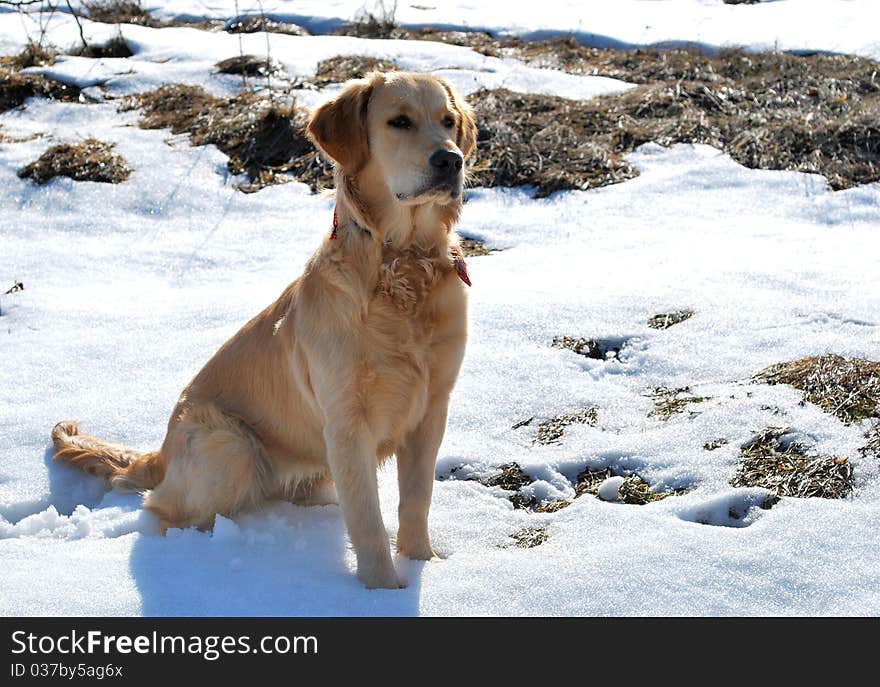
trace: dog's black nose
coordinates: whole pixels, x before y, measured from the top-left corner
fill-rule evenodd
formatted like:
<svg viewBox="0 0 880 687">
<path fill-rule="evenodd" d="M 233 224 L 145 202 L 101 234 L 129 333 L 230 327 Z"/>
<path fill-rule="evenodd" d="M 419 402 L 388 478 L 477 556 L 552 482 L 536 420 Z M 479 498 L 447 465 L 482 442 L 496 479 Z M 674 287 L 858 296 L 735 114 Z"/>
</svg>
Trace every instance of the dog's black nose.
<svg viewBox="0 0 880 687">
<path fill-rule="evenodd" d="M 450 174 L 460 171 L 463 165 L 463 159 L 460 153 L 447 150 L 438 150 L 431 155 L 429 159 L 429 164 L 439 172 Z"/>
</svg>

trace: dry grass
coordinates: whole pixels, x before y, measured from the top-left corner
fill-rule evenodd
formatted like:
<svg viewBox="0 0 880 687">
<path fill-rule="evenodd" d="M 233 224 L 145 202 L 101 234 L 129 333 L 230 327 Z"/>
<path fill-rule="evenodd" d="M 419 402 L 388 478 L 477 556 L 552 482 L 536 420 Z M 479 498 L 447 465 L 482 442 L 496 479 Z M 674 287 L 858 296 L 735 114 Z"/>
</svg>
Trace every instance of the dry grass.
<svg viewBox="0 0 880 687">
<path fill-rule="evenodd" d="M 486 249 L 484 243 L 477 239 L 464 237 L 459 240 L 459 243 L 463 257 L 472 257 L 488 255 L 493 251 Z"/>
<path fill-rule="evenodd" d="M 92 45 L 80 46 L 69 54 L 83 57 L 96 58 L 127 58 L 132 56 L 133 52 L 130 47 L 121 34 L 117 34 L 115 37 L 102 45 Z"/>
<path fill-rule="evenodd" d="M 880 64 L 868 59 L 835 55 L 798 56 L 785 53 L 746 53 L 729 49 L 710 57 L 694 51 L 649 49 L 620 51 L 582 47 L 570 38 L 541 42 L 510 39 L 498 42 L 497 55 L 518 57 L 534 64 L 581 74 L 599 74 L 644 85 L 623 94 L 594 99 L 583 113 L 591 122 L 583 131 L 610 153 L 626 151 L 651 139 L 665 145 L 676 142 L 706 143 L 723 149 L 747 167 L 769 169 L 789 169 L 824 174 L 834 190 L 880 180 Z M 579 108 L 573 108 L 571 117 L 577 130 Z"/>
<path fill-rule="evenodd" d="M 533 548 L 546 542 L 549 538 L 546 528 L 540 527 L 528 527 L 514 533 L 510 536 L 514 541 L 514 546 L 518 548 Z"/>
<path fill-rule="evenodd" d="M 846 457 L 832 457 L 808 455 L 806 449 L 788 436 L 789 430 L 777 427 L 767 427 L 741 448 L 741 465 L 731 482 L 734 487 L 761 487 L 771 490 L 777 497 L 788 496 L 797 497 L 844 498 L 852 492 L 854 483 L 852 466 Z"/>
<path fill-rule="evenodd" d="M 97 0 L 89 2 L 84 2 L 83 5 L 90 20 L 103 23 L 117 24 L 122 23 L 134 24 L 151 27 L 158 27 L 163 24 L 152 17 L 143 7 L 139 0 Z"/>
<path fill-rule="evenodd" d="M 622 338 L 602 339 L 589 339 L 566 336 L 557 336 L 552 340 L 551 347 L 569 350 L 589 358 L 603 361 L 610 360 L 619 360 L 619 356 L 626 344 L 626 340 Z"/>
<path fill-rule="evenodd" d="M 397 0 L 388 0 L 387 4 L 382 0 L 377 0 L 370 10 L 366 6 L 357 13 L 354 22 L 343 25 L 335 33 L 339 35 L 355 36 L 361 38 L 396 39 L 411 38 L 412 31 L 398 27 L 395 17 L 397 5 Z"/>
<path fill-rule="evenodd" d="M 281 22 L 269 19 L 261 15 L 255 16 L 247 16 L 237 17 L 230 20 L 224 25 L 224 30 L 232 34 L 242 33 L 246 34 L 248 33 L 265 32 L 296 36 L 306 36 L 310 33 L 301 26 L 294 24 L 285 22 Z"/>
<path fill-rule="evenodd" d="M 31 97 L 39 96 L 64 101 L 81 102 L 81 92 L 77 86 L 65 84 L 39 74 L 21 74 L 14 70 L 0 67 L 0 112 L 4 112 L 23 104 L 25 100 Z"/>
<path fill-rule="evenodd" d="M 43 184 L 58 176 L 64 176 L 76 180 L 109 183 L 120 183 L 130 176 L 131 170 L 122 156 L 113 154 L 113 145 L 89 138 L 78 144 L 65 144 L 54 146 L 43 153 L 39 159 L 18 171 L 18 177 L 30 179 L 39 184 Z"/>
<path fill-rule="evenodd" d="M 531 484 L 534 480 L 524 473 L 522 468 L 515 462 L 499 466 L 499 473 L 485 480 L 480 480 L 483 485 L 490 487 L 499 487 L 509 493 L 508 498 L 516 509 L 526 509 L 533 508 L 536 502 L 536 498 L 521 493 L 522 488 Z"/>
<path fill-rule="evenodd" d="M 663 313 L 652 316 L 647 323 L 648 327 L 659 330 L 663 330 L 680 323 L 690 318 L 695 314 L 693 310 L 683 309 L 667 313 Z"/>
<path fill-rule="evenodd" d="M 343 83 L 351 79 L 362 78 L 371 72 L 376 71 L 385 72 L 397 69 L 395 64 L 387 60 L 357 55 L 342 55 L 320 61 L 317 66 L 315 77 L 304 83 L 316 88 L 323 88 L 329 85 Z"/>
<path fill-rule="evenodd" d="M 56 52 L 34 41 L 29 41 L 20 54 L 9 56 L 4 56 L 0 55 L 0 69 L 6 69 L 15 71 L 34 66 L 46 66 L 54 64 L 57 56 Z"/>
<path fill-rule="evenodd" d="M 623 475 L 624 481 L 619 490 L 619 502 L 634 505 L 642 505 L 663 499 L 673 494 L 675 492 L 652 492 L 648 483 L 637 474 Z M 608 478 L 620 475 L 610 468 L 594 470 L 586 468 L 577 475 L 577 481 L 575 485 L 576 498 L 588 494 L 598 497 L 599 486 Z"/>
<path fill-rule="evenodd" d="M 228 168 L 232 174 L 247 174 L 250 182 L 240 187 L 244 191 L 256 191 L 268 184 L 288 182 L 290 173 L 316 190 L 322 186 L 332 184 L 332 167 L 322 159 L 304 133 L 305 116 L 292 107 L 282 107 L 254 93 L 244 92 L 230 99 L 217 98 L 197 86 L 165 85 L 154 91 L 126 98 L 121 109 L 142 109 L 140 127 L 149 129 L 168 128 L 175 134 L 189 133 L 192 145 L 214 144 L 229 157 Z"/>
<path fill-rule="evenodd" d="M 816 405 L 847 423 L 859 422 L 867 418 L 880 417 L 880 363 L 858 358 L 847 358 L 830 354 L 776 364 L 763 370 L 754 377 L 755 381 L 770 384 L 788 384 L 804 393 L 804 399 Z"/>
<path fill-rule="evenodd" d="M 547 419 L 539 424 L 533 443 L 545 445 L 560 443 L 566 427 L 576 424 L 586 424 L 594 427 L 598 420 L 598 410 L 594 405 L 574 412 L 566 413 Z"/>
<path fill-rule="evenodd" d="M 870 456 L 876 459 L 880 460 L 880 421 L 873 428 L 866 433 L 867 443 L 860 449 L 860 453 L 865 456 Z"/>
<path fill-rule="evenodd" d="M 683 412 L 689 405 L 704 402 L 711 398 L 691 395 L 691 388 L 686 386 L 678 388 L 656 387 L 650 391 L 655 400 L 653 410 L 649 412 L 648 417 L 658 417 L 664 421 L 672 416 Z"/>
<path fill-rule="evenodd" d="M 715 450 L 729 443 L 729 440 L 723 437 L 711 440 L 707 442 L 703 445 L 704 450 L 711 451 Z"/>
<path fill-rule="evenodd" d="M 478 126 L 478 143 L 469 176 L 471 186 L 535 186 L 537 197 L 544 197 L 556 191 L 566 189 L 585 189 L 626 180 L 636 175 L 636 171 L 623 161 L 621 154 L 600 140 L 586 116 L 589 101 L 576 101 L 550 96 L 516 93 L 502 89 L 480 91 L 468 97 L 474 107 Z"/>
<path fill-rule="evenodd" d="M 215 65 L 220 73 L 236 75 L 242 75 L 254 77 L 267 77 L 278 72 L 280 70 L 279 66 L 272 61 L 270 57 L 248 54 L 244 55 L 239 55 L 220 61 Z"/>
</svg>

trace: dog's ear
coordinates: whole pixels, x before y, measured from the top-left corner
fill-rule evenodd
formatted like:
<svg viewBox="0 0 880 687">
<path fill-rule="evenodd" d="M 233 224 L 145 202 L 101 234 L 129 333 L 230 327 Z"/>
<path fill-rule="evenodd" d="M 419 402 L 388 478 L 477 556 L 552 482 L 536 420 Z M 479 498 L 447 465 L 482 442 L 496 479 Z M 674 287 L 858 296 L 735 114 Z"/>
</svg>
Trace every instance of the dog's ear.
<svg viewBox="0 0 880 687">
<path fill-rule="evenodd" d="M 373 88 L 373 82 L 366 80 L 358 80 L 348 84 L 338 96 L 321 106 L 312 114 L 306 129 L 308 135 L 319 148 L 349 174 L 356 174 L 366 163 L 369 157 L 369 147 L 366 123 L 368 105 Z"/>
<path fill-rule="evenodd" d="M 477 134 L 477 127 L 473 115 L 473 111 L 471 107 L 450 83 L 443 79 L 439 79 L 441 83 L 446 90 L 452 106 L 458 113 L 460 117 L 456 143 L 466 160 L 472 154 L 476 146 Z"/>
</svg>

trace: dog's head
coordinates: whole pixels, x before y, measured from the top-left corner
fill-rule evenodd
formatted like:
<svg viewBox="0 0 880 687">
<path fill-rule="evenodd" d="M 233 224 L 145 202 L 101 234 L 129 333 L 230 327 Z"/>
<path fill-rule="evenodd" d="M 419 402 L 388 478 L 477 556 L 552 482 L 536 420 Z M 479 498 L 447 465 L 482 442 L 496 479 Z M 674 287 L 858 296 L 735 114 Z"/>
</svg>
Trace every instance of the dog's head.
<svg viewBox="0 0 880 687">
<path fill-rule="evenodd" d="M 362 175 L 381 179 L 395 201 L 409 206 L 426 203 L 461 204 L 464 179 L 464 161 L 472 153 L 476 143 L 476 127 L 470 108 L 452 86 L 444 80 L 429 75 L 392 72 L 373 74 L 364 79 L 350 82 L 337 97 L 323 105 L 314 112 L 307 126 L 308 134 L 324 153 L 334 160 L 342 172 L 350 178 Z"/>
</svg>

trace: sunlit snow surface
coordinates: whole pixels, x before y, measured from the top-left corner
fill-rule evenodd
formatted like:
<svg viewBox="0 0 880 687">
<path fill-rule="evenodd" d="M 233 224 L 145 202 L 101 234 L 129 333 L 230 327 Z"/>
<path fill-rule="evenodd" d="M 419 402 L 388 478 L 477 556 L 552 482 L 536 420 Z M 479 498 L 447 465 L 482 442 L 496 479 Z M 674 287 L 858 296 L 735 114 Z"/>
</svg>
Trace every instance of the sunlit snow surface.
<svg viewBox="0 0 880 687">
<path fill-rule="evenodd" d="M 583 467 L 636 471 L 658 489 L 684 489 L 687 493 L 641 507 L 584 497 L 553 515 L 514 510 L 498 490 L 461 480 L 437 481 L 430 522 L 434 544 L 445 560 L 425 564 L 396 559 L 406 590 L 368 592 L 353 578 L 354 561 L 338 507 L 303 508 L 284 503 L 217 524 L 213 534 L 177 530 L 162 538 L 137 497 L 104 492 L 99 481 L 49 461 L 49 431 L 56 420 L 76 418 L 98 436 L 143 448 L 157 447 L 178 393 L 216 348 L 294 279 L 330 224 L 332 202 L 295 182 L 247 195 L 236 190 L 222 154 L 212 147 L 190 147 L 187 138 L 136 127 L 137 113 L 118 113 L 116 100 L 87 105 L 36 100 L 0 118 L 0 293 L 18 279 L 26 289 L 0 300 L 0 614 L 290 615 L 361 614 L 880 614 L 880 468 L 858 453 L 866 426 L 847 426 L 801 400 L 794 389 L 749 384 L 750 375 L 775 362 L 826 352 L 880 359 L 880 184 L 831 193 L 821 176 L 745 169 L 709 146 L 644 146 L 627 158 L 642 174 L 620 185 L 534 200 L 528 189 L 472 189 L 459 230 L 499 251 L 469 260 L 471 336 L 437 467 L 438 477 L 463 463 L 481 471 L 516 460 L 537 481 L 531 488 L 539 498 L 572 498 L 572 480 Z M 484 85 L 581 97 L 624 89 L 622 82 L 538 71 L 443 44 L 271 36 L 273 55 L 293 74 L 309 75 L 319 59 L 348 51 L 398 59 L 405 67 L 459 72 L 463 89 Z M 58 76 L 120 96 L 172 81 L 202 84 L 220 95 L 236 91 L 239 81 L 214 74 L 213 62 L 238 53 L 238 38 L 188 29 L 125 27 L 123 33 L 138 49 L 130 61 L 65 59 L 48 69 Z M 843 501 L 784 499 L 770 510 L 759 510 L 763 490 L 730 488 L 741 444 L 766 425 L 792 426 L 819 452 L 851 459 L 858 480 L 854 496 Z M 59 179 L 39 188 L 15 173 L 50 145 L 90 136 L 113 143 L 134 169 L 129 181 L 115 186 Z M 532 444 L 535 424 L 512 430 L 521 419 L 546 417 L 597 405 L 599 424 L 569 426 L 559 446 Z M 592 360 L 549 345 L 556 335 L 623 338 L 628 342 L 618 362 Z M 685 387 L 711 399 L 665 421 L 650 416 L 652 386 Z M 530 18 L 511 2 L 492 22 L 475 8 L 459 22 L 510 27 L 563 25 L 571 9 Z M 381 499 L 390 537 L 396 532 L 396 477 L 392 463 L 381 472 Z M 15 52 L 26 38 L 17 15 L 0 13 L 1 52 Z M 646 327 L 650 315 L 690 307 L 695 317 L 661 332 Z M 351 17 L 360 3 L 303 3 L 298 13 Z M 527 551 L 510 546 L 514 531 L 546 526 L 549 541 Z M 637 40 L 642 21 L 621 11 L 619 40 Z M 718 2 L 618 3 L 622 5 L 694 6 L 714 18 Z M 231 2 L 175 2 L 176 13 L 191 5 L 229 15 Z M 796 16 L 809 2 L 786 1 L 762 9 Z M 862 21 L 854 30 L 849 52 L 861 50 Z M 702 445 L 721 436 L 730 442 L 711 452 Z M 116 28 L 84 23 L 96 36 Z M 334 91 L 311 93 L 311 106 Z M 76 29 L 60 17 L 58 34 Z M 867 3 L 835 3 L 854 12 Z M 453 20 L 439 8 L 431 21 Z M 711 36 L 680 36 L 712 43 Z"/>
</svg>

